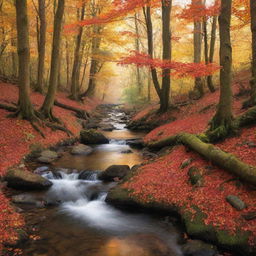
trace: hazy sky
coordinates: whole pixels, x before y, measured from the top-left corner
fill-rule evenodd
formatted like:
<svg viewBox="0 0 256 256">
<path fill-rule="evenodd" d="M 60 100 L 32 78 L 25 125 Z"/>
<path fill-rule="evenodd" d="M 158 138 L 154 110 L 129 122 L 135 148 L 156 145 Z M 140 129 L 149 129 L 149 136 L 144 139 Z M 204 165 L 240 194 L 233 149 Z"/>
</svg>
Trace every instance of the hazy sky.
<svg viewBox="0 0 256 256">
<path fill-rule="evenodd" d="M 191 0 L 173 0 L 174 5 L 175 4 L 179 4 L 184 5 L 191 3 Z M 214 0 L 207 0 L 206 3 L 209 4 L 213 3 Z"/>
</svg>

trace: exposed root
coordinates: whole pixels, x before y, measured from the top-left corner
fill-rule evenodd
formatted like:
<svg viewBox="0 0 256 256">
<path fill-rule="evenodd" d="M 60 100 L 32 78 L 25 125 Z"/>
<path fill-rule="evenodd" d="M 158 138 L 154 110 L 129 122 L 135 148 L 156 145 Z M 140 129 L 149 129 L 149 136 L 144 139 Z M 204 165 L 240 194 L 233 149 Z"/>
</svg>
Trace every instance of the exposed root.
<svg viewBox="0 0 256 256">
<path fill-rule="evenodd" d="M 46 122 L 45 125 L 53 130 L 53 131 L 60 130 L 66 133 L 68 133 L 66 134 L 70 137 L 74 135 L 74 134 L 63 125 L 63 126 L 49 122 Z"/>
<path fill-rule="evenodd" d="M 59 102 L 55 100 L 54 105 L 55 105 L 64 109 L 65 109 L 75 112 L 77 117 L 80 118 L 88 120 L 90 116 L 89 115 L 85 110 L 73 107 Z"/>
<path fill-rule="evenodd" d="M 37 127 L 35 123 L 31 121 L 30 123 L 33 128 L 44 138 L 46 138 L 44 134 L 39 128 L 40 127 Z"/>
<path fill-rule="evenodd" d="M 8 105 L 0 103 L 0 109 L 2 109 L 6 110 L 10 112 L 17 112 L 18 108 L 16 107 L 15 107 Z"/>
</svg>

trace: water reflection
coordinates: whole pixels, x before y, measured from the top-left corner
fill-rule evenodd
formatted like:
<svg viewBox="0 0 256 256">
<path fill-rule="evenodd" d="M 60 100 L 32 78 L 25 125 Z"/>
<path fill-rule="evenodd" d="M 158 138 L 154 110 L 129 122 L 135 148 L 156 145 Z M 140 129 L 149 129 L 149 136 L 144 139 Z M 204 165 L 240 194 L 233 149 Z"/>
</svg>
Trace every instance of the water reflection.
<svg viewBox="0 0 256 256">
<path fill-rule="evenodd" d="M 128 145 L 109 144 L 100 145 L 95 147 L 93 153 L 89 155 L 83 156 L 75 156 L 68 154 L 70 153 L 65 153 L 63 157 L 53 164 L 57 167 L 68 168 L 73 168 L 79 170 L 104 170 L 111 165 L 128 165 L 131 167 L 142 162 L 142 157 L 139 151 L 135 149 L 132 149 L 132 153 L 127 154 L 122 152 L 130 149 Z"/>
</svg>

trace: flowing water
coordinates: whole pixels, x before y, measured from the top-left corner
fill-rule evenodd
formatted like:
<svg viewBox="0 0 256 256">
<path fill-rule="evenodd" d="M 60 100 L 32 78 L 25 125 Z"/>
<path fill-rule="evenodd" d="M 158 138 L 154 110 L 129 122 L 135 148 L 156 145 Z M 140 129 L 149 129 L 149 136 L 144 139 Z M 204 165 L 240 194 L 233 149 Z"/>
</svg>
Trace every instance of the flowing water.
<svg viewBox="0 0 256 256">
<path fill-rule="evenodd" d="M 73 156 L 66 152 L 56 164 L 54 171 L 50 168 L 40 168 L 44 171 L 42 175 L 53 182 L 53 186 L 46 192 L 34 193 L 28 195 L 39 201 L 51 203 L 52 207 L 44 208 L 22 207 L 26 210 L 27 221 L 34 231 L 39 230 L 40 238 L 32 240 L 25 244 L 23 249 L 25 256 L 143 256 L 182 256 L 177 241 L 179 237 L 179 233 L 175 227 L 171 224 L 147 215 L 143 214 L 128 213 L 116 209 L 106 203 L 105 199 L 110 188 L 116 185 L 115 182 L 105 183 L 97 179 L 97 170 L 103 170 L 107 167 L 113 164 L 127 164 L 132 166 L 141 162 L 142 158 L 139 150 L 131 149 L 133 153 L 127 154 L 122 154 L 121 152 L 130 148 L 124 141 L 128 139 L 141 136 L 141 134 L 135 134 L 125 129 L 123 124 L 118 123 L 120 114 L 116 111 L 110 114 L 103 122 L 111 122 L 118 130 L 106 133 L 108 137 L 113 139 L 110 144 L 95 146 L 93 154 L 85 156 Z M 92 170 L 84 175 L 82 180 L 80 174 L 82 170 Z"/>
</svg>

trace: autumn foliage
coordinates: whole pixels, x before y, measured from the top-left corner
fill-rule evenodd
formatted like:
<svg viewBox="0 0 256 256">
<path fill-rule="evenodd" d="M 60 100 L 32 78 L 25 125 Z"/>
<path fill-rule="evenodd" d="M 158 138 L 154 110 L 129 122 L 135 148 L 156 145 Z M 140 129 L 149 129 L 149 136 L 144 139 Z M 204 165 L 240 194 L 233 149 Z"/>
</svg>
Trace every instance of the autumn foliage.
<svg viewBox="0 0 256 256">
<path fill-rule="evenodd" d="M 156 59 L 152 59 L 149 55 L 142 53 L 135 52 L 133 51 L 131 55 L 122 59 L 119 63 L 119 64 L 124 65 L 134 64 L 140 67 L 145 67 L 165 69 L 171 69 L 173 73 L 169 74 L 172 75 L 180 77 L 198 77 L 210 75 L 218 71 L 221 67 L 214 63 L 204 64 L 206 63 L 185 63 L 166 60 Z"/>
</svg>

